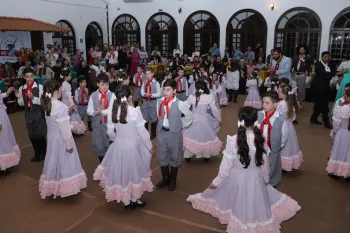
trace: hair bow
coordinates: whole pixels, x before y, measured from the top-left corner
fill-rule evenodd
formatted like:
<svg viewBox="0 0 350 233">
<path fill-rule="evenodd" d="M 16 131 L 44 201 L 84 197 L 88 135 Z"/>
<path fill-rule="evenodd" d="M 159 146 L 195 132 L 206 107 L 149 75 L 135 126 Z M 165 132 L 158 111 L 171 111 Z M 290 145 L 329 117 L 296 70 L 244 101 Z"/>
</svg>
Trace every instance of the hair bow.
<svg viewBox="0 0 350 233">
<path fill-rule="evenodd" d="M 123 72 L 123 69 L 119 69 L 120 72 Z"/>
<path fill-rule="evenodd" d="M 245 126 L 245 122 L 243 119 L 242 121 L 238 121 L 238 127 L 244 127 Z"/>
<path fill-rule="evenodd" d="M 199 93 L 203 93 L 205 91 L 201 89 L 198 90 Z"/>
<path fill-rule="evenodd" d="M 127 101 L 127 98 L 125 96 L 121 98 L 121 101 L 122 103 Z"/>
<path fill-rule="evenodd" d="M 277 83 L 273 81 L 270 83 L 274 85 Z"/>
<path fill-rule="evenodd" d="M 52 96 L 52 94 L 51 93 L 47 93 L 46 91 L 45 95 L 46 97 L 51 98 Z"/>
<path fill-rule="evenodd" d="M 118 81 L 122 82 L 124 80 L 122 78 L 118 78 Z"/>
<path fill-rule="evenodd" d="M 63 79 L 64 78 L 63 75 L 60 75 L 60 78 Z"/>
<path fill-rule="evenodd" d="M 288 95 L 293 95 L 294 94 L 293 90 L 291 91 L 290 92 L 289 90 Z"/>
</svg>

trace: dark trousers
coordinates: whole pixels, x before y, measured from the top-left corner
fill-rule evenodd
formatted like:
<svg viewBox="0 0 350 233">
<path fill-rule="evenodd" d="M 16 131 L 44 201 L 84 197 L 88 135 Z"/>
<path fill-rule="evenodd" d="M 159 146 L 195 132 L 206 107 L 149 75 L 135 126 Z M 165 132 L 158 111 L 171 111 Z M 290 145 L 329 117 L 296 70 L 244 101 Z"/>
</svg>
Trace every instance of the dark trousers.
<svg viewBox="0 0 350 233">
<path fill-rule="evenodd" d="M 329 123 L 329 116 L 328 118 L 329 108 L 328 106 L 329 102 L 329 91 L 327 90 L 315 90 L 314 93 L 314 99 L 315 101 L 313 109 L 313 115 L 311 116 L 311 120 L 316 121 L 319 115 L 322 114 L 323 122 L 325 123 Z"/>
<path fill-rule="evenodd" d="M 33 146 L 33 148 L 35 152 L 35 157 L 40 158 L 45 158 L 46 153 L 46 149 L 47 145 L 46 139 L 45 137 L 42 137 L 38 138 L 30 138 L 30 140 Z"/>
<path fill-rule="evenodd" d="M 240 78 L 239 83 L 239 93 L 242 94 L 246 95 L 247 94 L 246 89 L 247 89 L 246 84 L 246 78 Z"/>
<path fill-rule="evenodd" d="M 235 102 L 237 102 L 238 95 L 239 91 L 238 90 L 226 89 L 228 94 L 228 102 L 232 102 L 232 100 Z"/>
</svg>

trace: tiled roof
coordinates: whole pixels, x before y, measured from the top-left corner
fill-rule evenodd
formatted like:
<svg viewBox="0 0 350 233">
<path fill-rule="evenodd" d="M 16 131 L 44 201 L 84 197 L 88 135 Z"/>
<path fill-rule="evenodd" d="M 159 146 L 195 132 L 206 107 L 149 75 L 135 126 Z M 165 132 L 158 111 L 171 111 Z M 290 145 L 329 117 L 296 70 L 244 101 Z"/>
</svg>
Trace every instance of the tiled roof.
<svg viewBox="0 0 350 233">
<path fill-rule="evenodd" d="M 0 16 L 0 31 L 32 31 L 53 32 L 68 32 L 71 30 L 51 24 L 41 21 L 29 18 L 9 17 Z"/>
</svg>

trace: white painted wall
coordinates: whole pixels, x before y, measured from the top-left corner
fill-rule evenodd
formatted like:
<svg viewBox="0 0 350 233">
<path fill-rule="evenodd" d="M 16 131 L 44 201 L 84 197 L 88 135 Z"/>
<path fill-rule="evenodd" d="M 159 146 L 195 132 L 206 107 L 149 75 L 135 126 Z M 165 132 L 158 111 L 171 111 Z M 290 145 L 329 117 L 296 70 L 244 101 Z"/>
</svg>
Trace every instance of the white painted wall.
<svg viewBox="0 0 350 233">
<path fill-rule="evenodd" d="M 103 32 L 103 36 L 104 42 L 107 42 L 107 31 L 106 8 L 106 4 L 101 0 L 11 0 L 6 2 L 6 4 L 1 4 L 0 11 L 0 16 L 19 17 L 24 17 L 31 18 L 54 24 L 60 20 L 66 20 L 71 24 L 75 32 L 76 38 L 76 47 L 86 54 L 85 37 L 85 31 L 88 24 L 94 21 L 100 25 Z M 44 44 L 52 44 L 52 38 L 51 33 L 43 33 L 44 40 Z M 83 43 L 80 43 L 80 38 L 83 38 Z"/>
<path fill-rule="evenodd" d="M 156 13 L 161 9 L 172 16 L 178 24 L 178 41 L 181 47 L 183 47 L 183 26 L 188 16 L 192 13 L 199 10 L 205 10 L 210 12 L 216 16 L 220 24 L 220 47 L 223 53 L 226 42 L 226 27 L 229 20 L 234 13 L 242 9 L 252 9 L 260 12 L 265 18 L 268 26 L 267 39 L 267 52 L 274 46 L 274 31 L 276 23 L 281 15 L 286 11 L 295 7 L 306 7 L 311 9 L 317 13 L 322 23 L 322 33 L 320 51 L 328 50 L 329 33 L 332 21 L 338 13 L 350 5 L 350 0 L 338 0 L 334 1 L 326 0 L 294 0 L 290 1 L 284 0 L 199 0 L 154 0 L 149 3 L 126 3 L 122 0 L 109 0 L 111 3 L 109 7 L 109 13 L 110 27 L 112 27 L 113 21 L 121 14 L 131 14 L 138 20 L 141 30 L 141 44 L 145 46 L 145 30 L 146 24 L 150 16 Z M 272 12 L 270 6 L 274 2 L 275 8 Z M 182 14 L 177 13 L 180 6 L 182 9 Z"/>
<path fill-rule="evenodd" d="M 320 51 L 328 50 L 328 44 L 330 27 L 333 20 L 336 15 L 345 8 L 350 6 L 350 0 L 336 0 L 336 5 L 334 1 L 326 0 L 295 0 L 291 1 L 283 0 L 247 0 L 243 1 L 239 0 L 153 0 L 152 2 L 140 3 L 126 3 L 122 0 L 11 0 L 1 5 L 0 12 L 0 16 L 28 17 L 54 24 L 58 21 L 64 19 L 71 23 L 75 31 L 77 48 L 80 48 L 86 55 L 85 46 L 85 30 L 88 24 L 93 21 L 97 22 L 102 28 L 104 37 L 104 42 L 107 42 L 107 37 L 106 2 L 110 2 L 109 9 L 109 20 L 110 32 L 114 20 L 121 14 L 131 14 L 138 20 L 141 30 L 141 44 L 145 46 L 145 30 L 146 24 L 150 16 L 156 13 L 161 9 L 172 16 L 178 24 L 178 41 L 181 47 L 183 47 L 183 26 L 185 21 L 190 14 L 199 10 L 205 10 L 214 14 L 217 18 L 220 24 L 220 47 L 223 53 L 226 41 L 226 26 L 231 16 L 236 12 L 242 9 L 253 9 L 260 12 L 265 18 L 268 26 L 267 39 L 267 52 L 274 46 L 274 31 L 275 25 L 279 17 L 286 11 L 295 7 L 306 7 L 311 9 L 317 13 L 322 23 L 322 33 Z M 44 33 L 45 44 L 51 44 L 52 40 L 51 36 Z M 272 12 L 270 6 L 274 2 L 275 8 Z M 177 13 L 180 6 L 182 9 L 182 14 Z M 80 38 L 84 39 L 84 43 L 80 43 Z"/>
</svg>

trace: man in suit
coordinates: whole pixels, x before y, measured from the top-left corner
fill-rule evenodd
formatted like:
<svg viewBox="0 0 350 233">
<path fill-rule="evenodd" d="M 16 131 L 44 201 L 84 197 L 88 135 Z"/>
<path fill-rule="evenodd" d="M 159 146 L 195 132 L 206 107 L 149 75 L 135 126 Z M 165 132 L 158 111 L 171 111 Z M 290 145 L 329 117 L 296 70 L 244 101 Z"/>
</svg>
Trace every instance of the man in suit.
<svg viewBox="0 0 350 233">
<path fill-rule="evenodd" d="M 321 61 L 317 62 L 315 66 L 315 78 L 312 83 L 312 88 L 314 92 L 315 104 L 314 103 L 313 113 L 309 123 L 318 125 L 323 124 L 317 120 L 319 114 L 322 114 L 322 118 L 324 126 L 329 129 L 333 129 L 330 123 L 328 114 L 329 112 L 328 104 L 329 100 L 330 88 L 329 83 L 332 78 L 335 74 L 335 71 L 330 69 L 329 62 L 329 52 L 325 50 L 322 54 Z"/>
<path fill-rule="evenodd" d="M 292 81 L 291 72 L 292 61 L 290 58 L 283 55 L 282 54 L 281 48 L 277 47 L 273 49 L 272 56 L 273 58 L 272 63 L 272 67 L 275 71 L 275 73 L 279 79 L 282 78 L 287 78 L 291 81 L 290 82 Z"/>
<path fill-rule="evenodd" d="M 301 104 L 305 99 L 306 81 L 306 77 L 310 75 L 312 71 L 312 70 L 311 66 L 313 62 L 310 56 L 308 55 L 307 54 L 307 50 L 306 46 L 302 45 L 298 46 L 297 50 L 299 54 L 299 55 L 294 58 L 293 61 L 292 69 L 295 74 L 295 76 L 298 88 L 298 93 L 299 103 Z"/>
</svg>

